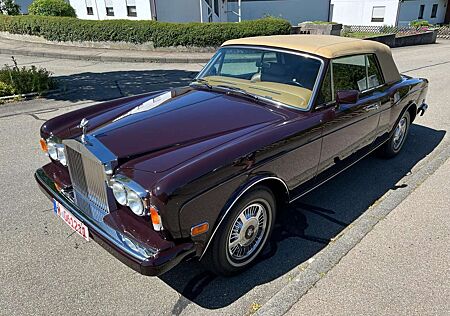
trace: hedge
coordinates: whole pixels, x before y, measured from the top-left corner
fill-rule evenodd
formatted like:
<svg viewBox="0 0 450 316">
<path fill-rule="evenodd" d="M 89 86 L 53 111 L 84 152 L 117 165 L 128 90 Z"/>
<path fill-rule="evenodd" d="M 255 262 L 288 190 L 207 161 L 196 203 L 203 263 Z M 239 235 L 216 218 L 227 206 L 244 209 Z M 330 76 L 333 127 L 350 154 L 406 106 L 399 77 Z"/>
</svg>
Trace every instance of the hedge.
<svg viewBox="0 0 450 316">
<path fill-rule="evenodd" d="M 255 36 L 282 34 L 289 34 L 291 26 L 289 22 L 283 19 L 275 18 L 267 18 L 236 23 L 229 22 L 221 23 L 175 23 L 151 21 L 107 20 L 102 21 L 94 20 L 83 20 L 74 18 L 60 17 L 18 16 L 0 16 L 0 31 L 16 34 L 39 36 L 51 41 L 66 41 L 80 42 L 84 41 L 103 42 L 107 41 L 140 44 L 151 41 L 155 47 L 184 46 L 207 47 L 218 47 L 225 41 L 230 39 Z"/>
</svg>

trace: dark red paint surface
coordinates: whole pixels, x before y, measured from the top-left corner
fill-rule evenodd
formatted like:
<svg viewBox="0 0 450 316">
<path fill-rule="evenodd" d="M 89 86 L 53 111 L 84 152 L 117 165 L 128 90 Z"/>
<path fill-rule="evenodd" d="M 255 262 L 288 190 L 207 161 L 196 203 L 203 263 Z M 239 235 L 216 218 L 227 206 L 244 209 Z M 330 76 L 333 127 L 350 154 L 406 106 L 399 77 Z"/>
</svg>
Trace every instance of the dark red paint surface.
<svg viewBox="0 0 450 316">
<path fill-rule="evenodd" d="M 369 95 L 361 95 L 356 104 L 332 104 L 326 107 L 304 111 L 257 102 L 241 97 L 202 89 L 186 88 L 173 92 L 173 98 L 150 110 L 117 119 L 161 92 L 107 102 L 82 109 L 57 117 L 45 123 L 41 130 L 42 138 L 54 135 L 62 139 L 80 137 L 80 129 L 76 127 L 83 118 L 87 118 L 90 123 L 88 131 L 119 157 L 119 165 L 115 172 L 123 174 L 133 179 L 152 193 L 152 202 L 159 208 L 167 234 L 163 236 L 165 244 L 154 245 L 148 218 L 135 216 L 124 207 L 104 218 L 105 222 L 113 228 L 130 234 L 133 238 L 149 245 L 167 249 L 178 243 L 177 238 L 189 239 L 190 227 L 208 220 L 211 228 L 209 232 L 194 238 L 200 252 L 208 240 L 229 200 L 254 179 L 269 176 L 280 178 L 288 187 L 290 199 L 305 191 L 305 185 L 314 186 L 320 172 L 329 170 L 364 147 L 386 138 L 401 113 L 411 104 L 420 102 L 426 93 L 427 81 L 405 77 L 400 82 L 382 87 Z M 56 162 L 45 167 L 45 172 L 57 182 L 65 186 L 70 185 L 67 169 Z M 394 104 L 392 100 L 397 91 L 402 91 L 401 100 Z M 380 107 L 374 111 L 367 111 L 366 107 L 375 103 Z"/>
</svg>

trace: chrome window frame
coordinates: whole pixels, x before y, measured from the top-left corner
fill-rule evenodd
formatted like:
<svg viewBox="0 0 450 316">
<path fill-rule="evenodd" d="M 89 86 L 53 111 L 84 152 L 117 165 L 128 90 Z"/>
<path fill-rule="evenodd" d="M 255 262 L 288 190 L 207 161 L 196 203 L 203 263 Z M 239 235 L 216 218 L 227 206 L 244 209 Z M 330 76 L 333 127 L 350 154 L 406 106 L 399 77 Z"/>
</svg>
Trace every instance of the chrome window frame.
<svg viewBox="0 0 450 316">
<path fill-rule="evenodd" d="M 263 50 L 290 54 L 318 60 L 321 63 L 308 104 L 306 108 L 301 108 L 280 102 L 276 101 L 278 105 L 299 111 L 305 112 L 309 112 L 313 107 L 314 101 L 317 96 L 323 74 L 325 63 L 324 59 L 305 52 L 297 51 L 275 47 L 268 46 L 248 45 L 228 45 L 226 46 L 222 46 L 211 59 L 196 76 L 195 79 L 201 78 L 204 74 L 207 68 L 219 58 L 221 49 L 226 48 L 235 48 L 248 49 Z"/>
</svg>

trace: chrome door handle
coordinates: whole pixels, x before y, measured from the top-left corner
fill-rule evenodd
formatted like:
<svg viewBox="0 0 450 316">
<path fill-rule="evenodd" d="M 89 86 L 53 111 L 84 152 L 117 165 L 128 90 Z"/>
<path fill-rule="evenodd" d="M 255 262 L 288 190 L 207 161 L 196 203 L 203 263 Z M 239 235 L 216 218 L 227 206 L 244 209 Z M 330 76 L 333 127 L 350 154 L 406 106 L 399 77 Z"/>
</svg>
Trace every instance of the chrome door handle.
<svg viewBox="0 0 450 316">
<path fill-rule="evenodd" d="M 378 103 L 374 103 L 374 104 L 369 105 L 363 108 L 367 111 L 371 111 L 380 109 L 379 108 L 379 107 Z"/>
</svg>

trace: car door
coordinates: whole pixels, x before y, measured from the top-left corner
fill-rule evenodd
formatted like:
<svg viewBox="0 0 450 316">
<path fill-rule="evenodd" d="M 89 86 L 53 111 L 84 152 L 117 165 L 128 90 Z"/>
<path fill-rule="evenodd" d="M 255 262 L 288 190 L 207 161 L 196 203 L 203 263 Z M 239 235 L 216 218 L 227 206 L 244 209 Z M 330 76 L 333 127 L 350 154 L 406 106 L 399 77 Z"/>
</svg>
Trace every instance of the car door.
<svg viewBox="0 0 450 316">
<path fill-rule="evenodd" d="M 318 108 L 323 114 L 323 133 L 321 157 L 319 163 L 318 172 L 325 170 L 346 158 L 360 149 L 374 142 L 379 122 L 380 110 L 383 94 L 375 89 L 384 83 L 378 73 L 369 72 L 371 60 L 371 55 L 362 54 L 334 59 L 329 64 L 328 71 L 322 87 L 322 101 L 326 103 Z M 354 92 L 355 90 L 359 92 L 359 98 L 349 102 L 336 102 L 337 93 Z"/>
</svg>

